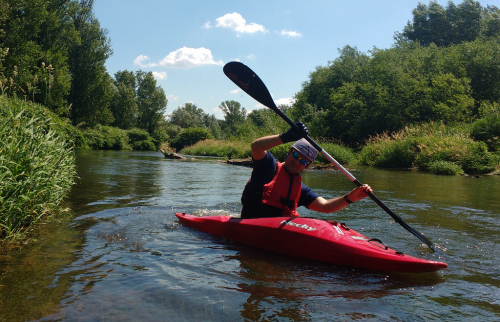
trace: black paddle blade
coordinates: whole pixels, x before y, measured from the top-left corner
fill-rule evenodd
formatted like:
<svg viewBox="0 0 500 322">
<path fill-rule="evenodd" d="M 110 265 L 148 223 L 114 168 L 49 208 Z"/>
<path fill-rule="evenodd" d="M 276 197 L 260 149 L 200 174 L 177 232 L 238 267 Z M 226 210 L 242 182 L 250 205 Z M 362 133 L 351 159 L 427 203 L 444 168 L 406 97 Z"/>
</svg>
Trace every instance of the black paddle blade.
<svg viewBox="0 0 500 322">
<path fill-rule="evenodd" d="M 234 61 L 228 63 L 224 66 L 223 70 L 226 76 L 250 96 L 262 104 L 274 110 L 279 110 L 273 100 L 270 93 L 265 85 L 258 75 L 252 71 L 249 67 L 242 63 Z"/>
</svg>

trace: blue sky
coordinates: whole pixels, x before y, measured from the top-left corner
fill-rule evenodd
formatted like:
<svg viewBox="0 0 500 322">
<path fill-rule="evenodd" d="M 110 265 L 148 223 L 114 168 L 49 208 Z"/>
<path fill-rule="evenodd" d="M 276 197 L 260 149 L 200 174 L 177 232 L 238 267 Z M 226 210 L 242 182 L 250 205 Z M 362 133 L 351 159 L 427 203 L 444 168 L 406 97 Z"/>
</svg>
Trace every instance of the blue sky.
<svg viewBox="0 0 500 322">
<path fill-rule="evenodd" d="M 338 56 L 338 49 L 350 45 L 366 53 L 374 47 L 382 49 L 390 48 L 394 44 L 393 36 L 396 31 L 402 31 L 407 22 L 412 19 L 412 11 L 420 1 L 414 0 L 329 0 L 286 0 L 220 1 L 168 0 L 95 0 L 94 12 L 102 27 L 107 29 L 114 53 L 105 64 L 112 77 L 119 70 L 140 71 L 152 71 L 168 98 L 167 114 L 190 101 L 207 113 L 223 119 L 219 106 L 224 100 L 236 100 L 249 111 L 262 107 L 245 93 L 240 91 L 223 73 L 222 68 L 225 63 L 236 60 L 243 62 L 256 72 L 264 82 L 277 103 L 289 103 L 317 66 L 325 66 Z M 500 6 L 500 0 L 488 0 L 481 3 L 484 7 L 488 4 Z M 445 7 L 448 1 L 439 0 L 440 4 Z M 453 1 L 457 5 L 463 1 Z"/>
</svg>

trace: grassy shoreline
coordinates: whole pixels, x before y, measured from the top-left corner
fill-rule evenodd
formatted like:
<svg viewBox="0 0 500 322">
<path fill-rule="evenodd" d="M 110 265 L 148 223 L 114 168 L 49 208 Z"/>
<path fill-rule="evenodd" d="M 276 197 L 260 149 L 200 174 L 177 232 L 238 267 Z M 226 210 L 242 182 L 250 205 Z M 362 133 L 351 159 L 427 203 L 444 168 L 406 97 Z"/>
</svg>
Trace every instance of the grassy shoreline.
<svg viewBox="0 0 500 322">
<path fill-rule="evenodd" d="M 472 140 L 468 128 L 454 128 L 435 123 L 427 123 L 422 125 L 412 126 L 391 134 L 385 133 L 372 138 L 360 149 L 355 149 L 329 142 L 318 142 L 322 148 L 340 163 L 346 166 L 353 166 L 360 165 L 384 168 L 414 168 L 436 174 L 447 175 L 472 174 L 500 174 L 500 153 L 489 151 L 485 142 Z M 201 155 L 232 158 L 247 158 L 251 156 L 250 144 L 246 141 L 235 141 L 215 140 L 211 139 L 198 142 L 181 150 L 180 153 L 190 155 Z M 279 160 L 283 161 L 291 143 L 270 149 L 274 156 Z M 329 162 L 320 154 L 316 163 L 324 164 Z"/>
</svg>

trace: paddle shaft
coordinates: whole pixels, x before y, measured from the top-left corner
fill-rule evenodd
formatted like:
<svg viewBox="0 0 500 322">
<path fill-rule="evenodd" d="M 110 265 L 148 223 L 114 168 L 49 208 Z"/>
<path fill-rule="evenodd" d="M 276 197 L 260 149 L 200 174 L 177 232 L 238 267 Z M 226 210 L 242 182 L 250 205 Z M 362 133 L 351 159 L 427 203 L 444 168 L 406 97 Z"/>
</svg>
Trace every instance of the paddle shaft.
<svg viewBox="0 0 500 322">
<path fill-rule="evenodd" d="M 406 229 L 417 237 L 423 242 L 430 248 L 434 251 L 435 247 L 430 240 L 417 231 L 407 224 L 378 198 L 374 194 L 370 192 L 364 192 L 374 201 L 393 218 L 397 222 Z M 359 187 L 363 185 L 360 181 L 356 178 L 330 155 L 316 143 L 313 139 L 306 135 L 305 139 L 312 145 L 329 161 L 340 171 Z M 298 130 L 297 125 L 280 110 L 281 109 L 270 107 L 292 127 Z"/>
<path fill-rule="evenodd" d="M 224 72 L 235 84 L 260 103 L 270 108 L 284 120 L 294 129 L 298 129 L 297 125 L 280 110 L 276 105 L 263 81 L 247 66 L 239 62 L 230 62 L 224 66 Z M 366 192 L 368 196 L 380 206 L 384 210 L 397 222 L 404 228 L 414 235 L 427 245 L 433 251 L 435 251 L 435 247 L 430 240 L 407 224 L 371 192 Z M 319 151 L 326 159 L 332 163 L 346 176 L 359 187 L 363 185 L 360 181 L 356 179 L 353 175 L 324 150 L 312 139 L 308 135 L 304 138 Z"/>
</svg>

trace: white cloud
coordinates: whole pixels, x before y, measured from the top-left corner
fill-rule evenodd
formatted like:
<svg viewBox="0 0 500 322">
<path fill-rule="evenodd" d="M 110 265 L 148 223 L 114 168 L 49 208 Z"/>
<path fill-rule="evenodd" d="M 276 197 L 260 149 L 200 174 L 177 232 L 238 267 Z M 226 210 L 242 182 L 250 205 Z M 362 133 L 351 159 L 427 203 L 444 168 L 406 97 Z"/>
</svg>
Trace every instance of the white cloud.
<svg viewBox="0 0 500 322">
<path fill-rule="evenodd" d="M 141 55 L 134 59 L 133 63 L 135 64 L 133 65 L 137 65 L 141 67 L 153 67 L 157 65 L 156 63 L 150 63 L 144 64 L 143 62 L 148 60 L 150 59 L 148 56 L 144 55 L 141 54 Z"/>
<path fill-rule="evenodd" d="M 179 97 L 174 95 L 167 95 L 167 98 L 169 102 L 174 101 L 178 101 Z"/>
<path fill-rule="evenodd" d="M 291 31 L 284 29 L 279 33 L 282 35 L 290 37 L 302 37 L 302 33 L 297 32 L 295 31 Z"/>
<path fill-rule="evenodd" d="M 236 94 L 240 92 L 242 90 L 240 89 L 236 89 L 231 91 L 230 90 L 230 94 Z"/>
<path fill-rule="evenodd" d="M 281 98 L 279 99 L 274 101 L 277 106 L 282 105 L 292 105 L 295 101 L 295 99 L 289 98 Z"/>
<path fill-rule="evenodd" d="M 192 68 L 203 65 L 223 65 L 222 61 L 215 62 L 211 52 L 209 49 L 201 47 L 199 48 L 192 48 L 184 47 L 170 53 L 159 62 L 159 65 L 166 67 L 171 67 L 176 68 L 187 69 Z"/>
<path fill-rule="evenodd" d="M 204 29 L 207 29 L 212 28 L 210 21 L 207 21 L 203 26 Z"/>
<path fill-rule="evenodd" d="M 219 119 L 224 119 L 224 115 L 221 109 L 217 106 L 218 107 L 215 107 L 211 110 L 213 111 L 216 118 Z"/>
<path fill-rule="evenodd" d="M 251 59 L 252 60 L 256 59 L 256 56 L 253 54 L 249 54 L 247 57 L 247 59 Z"/>
<path fill-rule="evenodd" d="M 216 19 L 217 22 L 216 27 L 229 28 L 241 33 L 246 33 L 267 32 L 264 26 L 254 23 L 247 24 L 245 19 L 238 13 L 234 12 L 234 13 L 227 14 L 223 16 Z"/>
<path fill-rule="evenodd" d="M 156 80 L 162 80 L 167 78 L 167 73 L 165 72 L 152 72 L 153 75 Z"/>
</svg>

